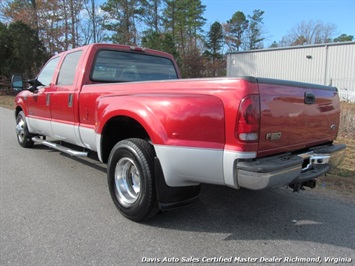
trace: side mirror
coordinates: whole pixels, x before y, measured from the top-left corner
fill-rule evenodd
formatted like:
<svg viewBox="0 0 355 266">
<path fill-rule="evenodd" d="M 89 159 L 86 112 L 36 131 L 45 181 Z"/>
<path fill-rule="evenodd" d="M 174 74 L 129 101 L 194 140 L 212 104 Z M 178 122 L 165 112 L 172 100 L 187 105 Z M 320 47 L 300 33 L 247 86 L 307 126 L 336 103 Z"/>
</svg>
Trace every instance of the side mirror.
<svg viewBox="0 0 355 266">
<path fill-rule="evenodd" d="M 21 74 L 14 74 L 11 79 L 11 87 L 16 91 L 22 91 L 24 89 L 23 86 L 23 78 Z"/>
</svg>

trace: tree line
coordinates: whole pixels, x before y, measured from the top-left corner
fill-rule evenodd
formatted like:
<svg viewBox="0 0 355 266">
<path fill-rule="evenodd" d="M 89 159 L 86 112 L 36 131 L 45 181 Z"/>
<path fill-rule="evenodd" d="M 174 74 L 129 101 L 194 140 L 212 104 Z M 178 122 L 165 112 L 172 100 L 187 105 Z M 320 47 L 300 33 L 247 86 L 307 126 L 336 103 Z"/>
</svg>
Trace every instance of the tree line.
<svg viewBox="0 0 355 266">
<path fill-rule="evenodd" d="M 90 0 L 49 0 L 45 1 L 27 0 L 3 0 L 0 4 L 0 58 L 1 62 L 0 73 L 0 80 L 6 80 L 12 73 L 19 72 L 29 77 L 34 76 L 46 60 L 52 55 L 76 47 L 95 42 L 108 42 L 142 46 L 164 51 L 173 54 L 177 61 L 183 77 L 193 77 L 224 76 L 226 67 L 225 52 L 230 51 L 250 50 L 264 48 L 265 35 L 263 17 L 265 12 L 258 9 L 254 10 L 252 14 L 245 14 L 241 11 L 235 12 L 231 18 L 225 22 L 214 22 L 207 31 L 203 31 L 208 19 L 204 18 L 205 5 L 199 0 L 108 0 L 104 1 Z M 345 34 L 333 39 L 336 27 L 332 24 L 325 24 L 321 22 L 302 22 L 293 29 L 282 40 L 273 43 L 272 47 L 310 44 L 314 43 L 338 41 L 352 41 L 354 37 Z"/>
</svg>

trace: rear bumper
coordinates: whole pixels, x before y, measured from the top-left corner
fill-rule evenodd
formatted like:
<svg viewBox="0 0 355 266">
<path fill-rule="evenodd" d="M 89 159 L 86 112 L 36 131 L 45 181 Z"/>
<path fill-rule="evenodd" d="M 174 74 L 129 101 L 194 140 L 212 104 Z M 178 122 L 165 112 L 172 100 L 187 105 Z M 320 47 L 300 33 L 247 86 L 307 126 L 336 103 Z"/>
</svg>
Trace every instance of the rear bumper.
<svg viewBox="0 0 355 266">
<path fill-rule="evenodd" d="M 242 187 L 254 190 L 258 190 L 273 187 L 286 186 L 292 184 L 300 184 L 314 179 L 327 173 L 331 168 L 336 167 L 340 164 L 345 155 L 346 145 L 342 144 L 333 145 L 317 147 L 312 149 L 306 153 L 298 154 L 285 154 L 263 158 L 252 160 L 240 160 L 236 165 L 236 172 L 237 184 Z"/>
</svg>

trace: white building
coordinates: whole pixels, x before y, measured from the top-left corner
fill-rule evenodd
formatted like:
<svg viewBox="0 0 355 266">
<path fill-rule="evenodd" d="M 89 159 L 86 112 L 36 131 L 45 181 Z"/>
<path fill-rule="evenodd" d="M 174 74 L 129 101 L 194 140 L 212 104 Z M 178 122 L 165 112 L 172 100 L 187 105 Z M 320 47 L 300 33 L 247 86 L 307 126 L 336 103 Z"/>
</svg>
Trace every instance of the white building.
<svg viewBox="0 0 355 266">
<path fill-rule="evenodd" d="M 342 100 L 355 102 L 355 42 L 343 42 L 341 43 L 334 43 L 289 47 L 264 49 L 238 52 L 232 52 L 227 54 L 227 76 L 231 77 L 240 76 L 250 76 L 272 78 L 297 81 L 311 83 L 334 86 L 338 88 Z"/>
</svg>

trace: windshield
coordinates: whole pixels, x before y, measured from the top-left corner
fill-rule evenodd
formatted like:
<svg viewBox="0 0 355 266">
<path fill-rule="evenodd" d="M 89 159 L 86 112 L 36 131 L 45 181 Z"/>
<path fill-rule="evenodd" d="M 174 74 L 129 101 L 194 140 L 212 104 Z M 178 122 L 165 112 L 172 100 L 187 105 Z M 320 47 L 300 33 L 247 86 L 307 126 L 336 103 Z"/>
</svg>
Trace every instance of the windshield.
<svg viewBox="0 0 355 266">
<path fill-rule="evenodd" d="M 139 81 L 154 80 L 177 79 L 177 74 L 173 62 L 167 58 L 150 55 L 139 53 L 133 53 L 120 51 L 106 50 L 98 51 L 91 74 L 91 80 L 101 82 L 120 82 Z"/>
</svg>

